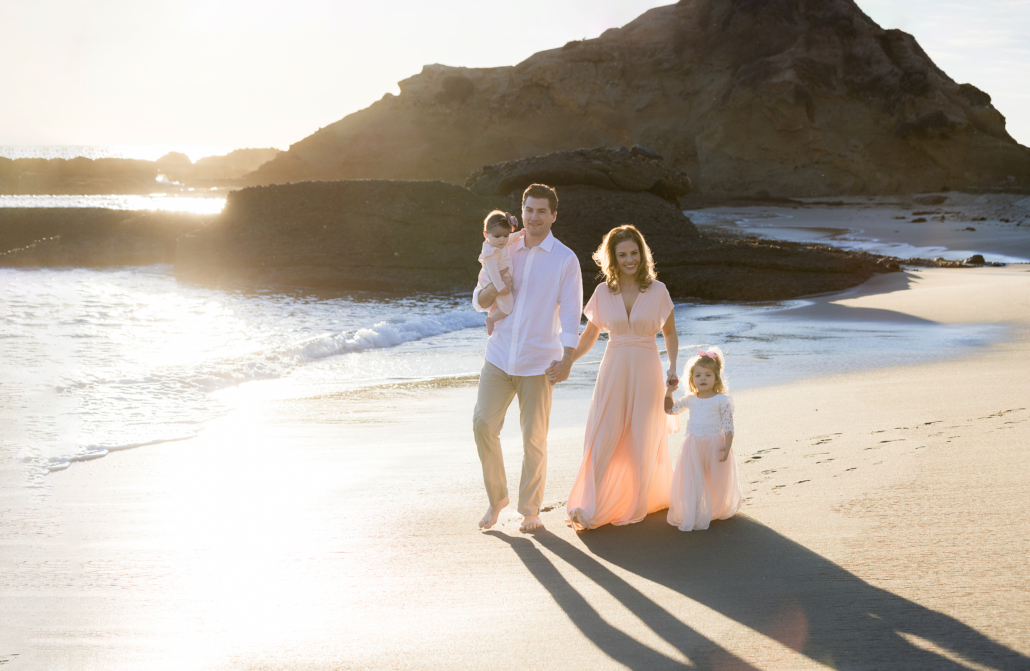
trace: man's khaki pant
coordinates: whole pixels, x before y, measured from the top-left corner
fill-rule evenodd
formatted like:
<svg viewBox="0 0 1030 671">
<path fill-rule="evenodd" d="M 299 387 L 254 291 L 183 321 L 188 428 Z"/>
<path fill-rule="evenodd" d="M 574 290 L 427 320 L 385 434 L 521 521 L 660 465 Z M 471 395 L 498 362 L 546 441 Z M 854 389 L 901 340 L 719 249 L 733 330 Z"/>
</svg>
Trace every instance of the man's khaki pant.
<svg viewBox="0 0 1030 671">
<path fill-rule="evenodd" d="M 485 485 L 491 507 L 509 495 L 499 436 L 507 410 L 514 397 L 518 395 L 524 452 L 519 495 L 518 512 L 523 515 L 538 515 L 544 492 L 546 476 L 546 446 L 553 387 L 546 374 L 531 376 L 511 376 L 487 361 L 482 370 L 478 390 L 478 397 L 473 419 L 474 434 L 482 466 Z"/>
</svg>

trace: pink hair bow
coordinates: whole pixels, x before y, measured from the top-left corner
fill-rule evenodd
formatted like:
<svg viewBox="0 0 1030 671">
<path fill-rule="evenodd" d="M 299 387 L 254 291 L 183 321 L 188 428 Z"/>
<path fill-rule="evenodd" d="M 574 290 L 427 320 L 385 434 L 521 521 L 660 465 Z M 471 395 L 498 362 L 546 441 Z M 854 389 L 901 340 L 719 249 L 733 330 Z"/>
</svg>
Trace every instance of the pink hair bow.
<svg viewBox="0 0 1030 671">
<path fill-rule="evenodd" d="M 517 230 L 519 227 L 519 222 L 517 218 L 513 215 L 509 213 L 505 212 L 505 215 L 508 221 L 512 228 Z"/>
<path fill-rule="evenodd" d="M 698 349 L 697 356 L 710 358 L 714 360 L 718 360 L 718 356 L 716 352 L 710 351 L 706 351 L 702 349 Z"/>
</svg>

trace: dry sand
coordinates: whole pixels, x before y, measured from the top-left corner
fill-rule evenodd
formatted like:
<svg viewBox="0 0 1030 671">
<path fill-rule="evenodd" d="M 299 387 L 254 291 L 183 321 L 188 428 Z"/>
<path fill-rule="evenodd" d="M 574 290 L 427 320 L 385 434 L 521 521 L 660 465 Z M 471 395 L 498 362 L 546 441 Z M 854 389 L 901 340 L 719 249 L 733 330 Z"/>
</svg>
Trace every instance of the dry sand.
<svg viewBox="0 0 1030 671">
<path fill-rule="evenodd" d="M 657 514 L 637 525 L 576 534 L 565 526 L 562 503 L 578 467 L 588 388 L 556 389 L 544 532 L 522 535 L 512 511 L 489 533 L 475 529 L 485 503 L 470 425 L 475 379 L 457 380 L 445 386 L 398 385 L 361 404 L 343 396 L 266 403 L 233 413 L 191 441 L 137 449 L 52 474 L 43 492 L 5 491 L 0 531 L 0 662 L 12 669 L 663 669 L 690 665 L 704 669 L 1030 669 L 1030 482 L 1024 448 L 1030 441 L 1030 273 L 1024 265 L 1004 268 L 933 270 L 880 276 L 853 293 L 821 299 L 809 310 L 881 317 L 884 310 L 943 323 L 992 323 L 1006 327 L 998 343 L 966 357 L 907 367 L 875 369 L 737 392 L 736 447 L 747 499 L 739 515 L 704 532 L 680 533 Z M 517 482 L 520 455 L 513 410 L 504 434 L 510 482 Z"/>
</svg>

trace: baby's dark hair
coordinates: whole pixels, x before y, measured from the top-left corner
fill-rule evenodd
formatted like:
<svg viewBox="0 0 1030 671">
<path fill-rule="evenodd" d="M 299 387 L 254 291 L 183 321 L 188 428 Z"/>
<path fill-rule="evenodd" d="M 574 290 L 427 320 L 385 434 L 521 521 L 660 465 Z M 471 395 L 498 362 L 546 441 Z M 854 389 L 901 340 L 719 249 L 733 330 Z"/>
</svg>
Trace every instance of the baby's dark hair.
<svg viewBox="0 0 1030 671">
<path fill-rule="evenodd" d="M 493 228 L 504 228 L 509 232 L 514 231 L 516 227 L 511 222 L 508 213 L 498 210 L 494 210 L 488 214 L 484 221 L 484 231 L 486 232 Z"/>
</svg>

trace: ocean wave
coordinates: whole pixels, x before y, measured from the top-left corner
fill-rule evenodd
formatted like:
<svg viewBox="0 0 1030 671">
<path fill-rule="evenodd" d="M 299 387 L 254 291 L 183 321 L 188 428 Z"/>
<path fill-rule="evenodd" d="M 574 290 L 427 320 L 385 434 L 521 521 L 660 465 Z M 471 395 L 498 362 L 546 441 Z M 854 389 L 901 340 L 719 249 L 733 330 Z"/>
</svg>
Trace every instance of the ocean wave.
<svg viewBox="0 0 1030 671">
<path fill-rule="evenodd" d="M 74 462 L 105 457 L 109 452 L 189 438 L 208 422 L 224 414 L 228 410 L 208 394 L 252 381 L 278 379 L 308 363 L 343 354 L 394 347 L 428 338 L 483 325 L 482 316 L 472 311 L 451 311 L 401 319 L 385 320 L 363 328 L 255 350 L 241 355 L 167 366 L 126 375 L 103 377 L 88 374 L 76 379 L 66 379 L 58 392 L 70 392 L 79 402 L 77 418 L 85 434 L 93 436 L 92 443 L 41 461 L 40 465 L 50 472 L 66 469 Z M 196 425 L 195 429 L 183 431 L 183 424 Z M 113 427 L 107 417 L 114 417 Z"/>
<path fill-rule="evenodd" d="M 471 311 L 456 311 L 439 315 L 428 315 L 398 322 L 383 321 L 372 326 L 351 332 L 319 337 L 300 343 L 287 352 L 303 359 L 313 360 L 346 353 L 365 350 L 391 347 L 447 333 L 483 325 L 483 318 L 481 314 Z"/>
</svg>

